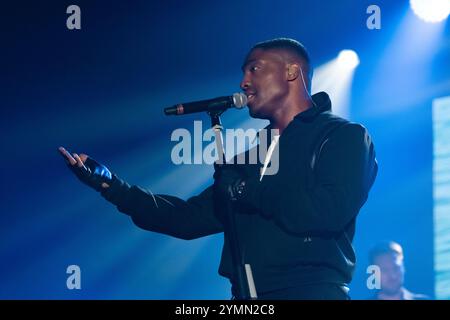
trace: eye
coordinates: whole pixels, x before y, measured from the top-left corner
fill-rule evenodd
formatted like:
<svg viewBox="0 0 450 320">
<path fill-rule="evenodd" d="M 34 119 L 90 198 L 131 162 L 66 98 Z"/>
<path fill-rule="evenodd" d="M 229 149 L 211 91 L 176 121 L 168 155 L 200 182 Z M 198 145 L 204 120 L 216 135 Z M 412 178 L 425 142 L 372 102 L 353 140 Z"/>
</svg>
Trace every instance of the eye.
<svg viewBox="0 0 450 320">
<path fill-rule="evenodd" d="M 251 72 L 254 72 L 260 69 L 259 66 L 253 65 L 255 66 L 251 66 L 250 69 Z"/>
</svg>

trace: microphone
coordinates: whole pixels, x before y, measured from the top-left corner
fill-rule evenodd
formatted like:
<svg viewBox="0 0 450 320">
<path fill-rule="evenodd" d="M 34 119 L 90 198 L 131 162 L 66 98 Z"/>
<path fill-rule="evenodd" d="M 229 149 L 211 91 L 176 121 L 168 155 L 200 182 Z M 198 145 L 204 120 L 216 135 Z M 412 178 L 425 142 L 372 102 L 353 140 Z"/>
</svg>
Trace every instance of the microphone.
<svg viewBox="0 0 450 320">
<path fill-rule="evenodd" d="M 212 99 L 192 102 L 178 104 L 164 109 L 165 115 L 181 115 L 199 112 L 208 111 L 206 112 L 215 111 L 224 111 L 229 108 L 233 107 L 239 109 L 243 108 L 247 103 L 247 96 L 242 93 L 236 93 L 231 96 L 225 96 Z"/>
</svg>

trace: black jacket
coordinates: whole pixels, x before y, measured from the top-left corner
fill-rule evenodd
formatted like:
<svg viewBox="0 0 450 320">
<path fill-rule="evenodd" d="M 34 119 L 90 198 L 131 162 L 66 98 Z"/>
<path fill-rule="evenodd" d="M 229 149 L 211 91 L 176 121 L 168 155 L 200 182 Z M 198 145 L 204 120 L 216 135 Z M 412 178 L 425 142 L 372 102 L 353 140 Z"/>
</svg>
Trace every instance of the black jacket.
<svg viewBox="0 0 450 320">
<path fill-rule="evenodd" d="M 344 285 L 350 283 L 355 264 L 355 254 L 351 243 L 355 232 L 355 218 L 366 200 L 377 173 L 374 147 L 367 131 L 364 127 L 331 114 L 331 103 L 327 94 L 323 92 L 313 96 L 316 106 L 298 114 L 283 132 L 278 142 L 279 160 L 279 169 L 276 175 L 265 175 L 261 182 L 259 178 L 261 164 L 237 165 L 247 178 L 246 191 L 243 198 L 235 209 L 237 230 L 244 263 L 251 264 L 256 289 L 260 293 L 308 283 L 321 283 L 326 282 Z M 130 215 L 135 224 L 144 229 L 161 233 L 184 239 L 192 239 L 216 233 L 223 232 L 223 205 L 215 198 L 213 186 L 208 187 L 200 194 L 185 201 L 168 195 L 156 195 L 137 186 L 131 186 L 114 176 L 114 183 L 101 194 L 108 200 L 117 206 L 120 211 Z M 219 273 L 234 282 L 227 236 L 225 236 Z"/>
</svg>

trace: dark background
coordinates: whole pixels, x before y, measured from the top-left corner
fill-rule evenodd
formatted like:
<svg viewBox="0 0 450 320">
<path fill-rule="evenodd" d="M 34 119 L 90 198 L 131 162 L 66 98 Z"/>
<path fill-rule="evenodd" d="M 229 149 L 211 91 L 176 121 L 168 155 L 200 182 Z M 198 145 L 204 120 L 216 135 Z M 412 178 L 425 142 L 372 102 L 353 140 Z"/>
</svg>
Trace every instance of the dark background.
<svg viewBox="0 0 450 320">
<path fill-rule="evenodd" d="M 247 50 L 256 42 L 280 36 L 296 38 L 307 46 L 316 68 L 336 57 L 340 50 L 350 48 L 358 52 L 361 62 L 355 72 L 351 94 L 350 119 L 362 123 L 370 130 L 376 146 L 380 170 L 368 201 L 360 212 L 355 243 L 359 263 L 350 291 L 354 299 L 364 299 L 372 294 L 366 287 L 367 253 L 379 240 L 392 239 L 402 244 L 405 252 L 406 286 L 413 291 L 434 296 L 432 162 L 432 99 L 450 94 L 450 34 L 448 25 L 430 26 L 413 17 L 407 1 L 376 1 L 381 10 L 382 30 L 368 30 L 366 25 L 368 1 L 176 1 L 50 1 L 2 3 L 1 60 L 1 117 L 2 139 L 0 247 L 0 298 L 125 299 L 229 299 L 229 283 L 217 274 L 222 238 L 218 235 L 188 242 L 140 230 L 96 193 L 80 184 L 67 169 L 56 150 L 60 144 L 75 152 L 84 152 L 106 164 L 128 182 L 150 188 L 156 193 L 168 193 L 186 198 L 198 193 L 212 181 L 212 166 L 175 166 L 170 160 L 170 135 L 175 128 L 193 129 L 193 120 L 204 120 L 204 130 L 208 124 L 208 116 L 200 114 L 175 118 L 164 117 L 162 108 L 179 102 L 210 98 L 239 91 L 240 67 Z M 82 290 L 66 289 L 66 267 L 73 263 L 82 269 Z M 71 3 L 81 7 L 81 30 L 68 30 L 66 9 Z M 232 127 L 248 119 L 247 111 L 231 112 L 223 117 L 225 127 Z"/>
</svg>

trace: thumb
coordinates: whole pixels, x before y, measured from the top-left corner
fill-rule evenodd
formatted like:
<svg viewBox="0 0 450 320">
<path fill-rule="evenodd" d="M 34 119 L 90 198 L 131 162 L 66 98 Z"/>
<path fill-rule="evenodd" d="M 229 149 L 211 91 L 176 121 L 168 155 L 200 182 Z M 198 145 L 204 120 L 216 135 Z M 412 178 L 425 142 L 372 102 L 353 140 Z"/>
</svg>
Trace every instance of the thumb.
<svg viewBox="0 0 450 320">
<path fill-rule="evenodd" d="M 88 155 L 84 154 L 80 154 L 79 156 L 83 163 L 85 163 L 88 158 L 89 158 Z"/>
</svg>

